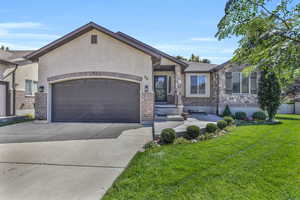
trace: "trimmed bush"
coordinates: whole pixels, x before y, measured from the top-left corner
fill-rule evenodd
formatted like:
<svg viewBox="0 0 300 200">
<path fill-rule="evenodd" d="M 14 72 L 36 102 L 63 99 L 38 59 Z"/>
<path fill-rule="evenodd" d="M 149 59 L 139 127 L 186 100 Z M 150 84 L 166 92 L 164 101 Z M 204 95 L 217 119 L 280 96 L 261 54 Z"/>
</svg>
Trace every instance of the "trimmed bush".
<svg viewBox="0 0 300 200">
<path fill-rule="evenodd" d="M 161 146 L 159 144 L 158 145 L 156 141 L 151 141 L 149 142 L 144 145 L 144 149 L 150 149 Z"/>
<path fill-rule="evenodd" d="M 208 123 L 206 126 L 206 132 L 210 133 L 214 133 L 218 128 L 216 124 L 212 123 Z"/>
<path fill-rule="evenodd" d="M 187 131 L 186 135 L 187 133 L 187 138 L 190 139 L 196 139 L 200 134 L 200 128 L 198 126 L 192 125 L 193 126 L 189 126 L 187 127 Z"/>
<path fill-rule="evenodd" d="M 201 136 L 200 134 L 198 138 L 197 136 L 197 140 L 199 141 L 203 141 L 206 140 L 205 134 L 201 134 Z"/>
<path fill-rule="evenodd" d="M 231 116 L 232 114 L 228 105 L 227 104 L 223 112 L 223 116 Z"/>
<path fill-rule="evenodd" d="M 192 143 L 188 140 L 182 137 L 178 137 L 180 138 L 176 138 L 174 142 L 174 144 L 188 144 Z"/>
<path fill-rule="evenodd" d="M 166 144 L 169 144 L 173 143 L 176 137 L 176 133 L 174 129 L 170 128 L 165 128 L 167 129 L 163 129 L 161 135 L 161 141 Z"/>
<path fill-rule="evenodd" d="M 235 119 L 240 120 L 246 120 L 247 118 L 247 114 L 244 112 L 236 112 L 235 115 Z"/>
<path fill-rule="evenodd" d="M 261 111 L 260 111 L 253 113 L 252 118 L 255 120 L 266 120 L 267 117 L 265 113 Z"/>
<path fill-rule="evenodd" d="M 227 125 L 232 125 L 234 123 L 234 119 L 231 117 L 227 116 L 225 118 L 224 116 L 224 120 L 227 122 Z"/>
<path fill-rule="evenodd" d="M 217 120 L 217 125 L 219 129 L 223 129 L 228 125 L 226 121 L 224 120 L 219 120 L 218 122 Z"/>
</svg>

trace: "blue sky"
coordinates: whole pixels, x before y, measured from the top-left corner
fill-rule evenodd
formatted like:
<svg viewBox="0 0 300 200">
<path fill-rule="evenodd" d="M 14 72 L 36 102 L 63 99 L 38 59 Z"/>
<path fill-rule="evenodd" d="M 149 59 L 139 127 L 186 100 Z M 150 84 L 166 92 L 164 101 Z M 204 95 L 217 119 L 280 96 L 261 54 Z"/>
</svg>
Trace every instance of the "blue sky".
<svg viewBox="0 0 300 200">
<path fill-rule="evenodd" d="M 0 13 L 0 44 L 8 46 L 12 49 L 37 49 L 79 27 L 91 21 L 93 21 L 113 31 L 121 31 L 130 35 L 171 55 L 180 55 L 188 57 L 193 53 L 203 58 L 208 58 L 214 63 L 221 63 L 231 58 L 233 52 L 237 46 L 237 39 L 234 38 L 221 41 L 217 41 L 214 37 L 217 30 L 217 25 L 224 13 L 224 6 L 227 0 L 125 0 L 88 0 L 84 1 L 80 0 L 53 0 L 49 1 L 25 0 L 15 0 L 1 2 Z"/>
</svg>

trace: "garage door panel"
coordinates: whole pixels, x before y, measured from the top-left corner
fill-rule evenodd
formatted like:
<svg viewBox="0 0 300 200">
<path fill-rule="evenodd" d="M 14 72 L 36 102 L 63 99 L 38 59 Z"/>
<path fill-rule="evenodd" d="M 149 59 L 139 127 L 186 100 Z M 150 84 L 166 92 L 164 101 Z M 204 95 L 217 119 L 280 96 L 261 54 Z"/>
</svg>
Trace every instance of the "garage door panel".
<svg viewBox="0 0 300 200">
<path fill-rule="evenodd" d="M 140 115 L 139 89 L 139 84 L 131 82 L 111 79 L 88 79 L 84 80 L 75 80 L 54 84 L 52 87 L 52 121 L 81 122 L 139 122 Z"/>
</svg>

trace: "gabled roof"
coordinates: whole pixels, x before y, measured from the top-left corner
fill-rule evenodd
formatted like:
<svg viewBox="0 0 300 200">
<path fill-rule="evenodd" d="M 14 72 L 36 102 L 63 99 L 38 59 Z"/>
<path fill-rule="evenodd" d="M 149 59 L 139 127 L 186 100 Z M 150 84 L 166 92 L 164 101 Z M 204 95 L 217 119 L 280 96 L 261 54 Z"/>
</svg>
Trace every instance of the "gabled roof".
<svg viewBox="0 0 300 200">
<path fill-rule="evenodd" d="M 222 69 L 228 65 L 231 64 L 231 60 L 229 60 L 217 66 L 216 67 L 214 70 L 215 71 L 221 70 Z"/>
<path fill-rule="evenodd" d="M 17 64 L 13 62 L 8 61 L 3 59 L 0 59 L 0 64 L 9 65 L 11 65 L 16 66 Z"/>
<path fill-rule="evenodd" d="M 91 22 L 71 32 L 60 38 L 41 48 L 33 52 L 26 56 L 24 57 L 27 59 L 33 60 L 38 58 L 43 55 L 57 48 L 74 39 L 93 29 L 95 29 L 110 36 L 115 39 L 120 41 L 147 54 L 151 56 L 159 59 L 161 57 L 158 53 L 151 50 L 137 43 L 130 40 L 126 39 L 120 35 L 113 32 L 93 22 Z"/>
<path fill-rule="evenodd" d="M 211 72 L 219 65 L 215 64 L 203 63 L 191 62 L 187 62 L 189 65 L 185 70 L 184 72 Z"/>
<path fill-rule="evenodd" d="M 140 45 L 160 55 L 161 56 L 166 58 L 180 65 L 186 66 L 187 68 L 188 64 L 182 61 L 181 60 L 167 54 L 155 48 L 140 41 L 122 32 L 117 32 L 116 34 L 120 35 L 122 37 L 127 40 L 131 41 Z"/>
</svg>

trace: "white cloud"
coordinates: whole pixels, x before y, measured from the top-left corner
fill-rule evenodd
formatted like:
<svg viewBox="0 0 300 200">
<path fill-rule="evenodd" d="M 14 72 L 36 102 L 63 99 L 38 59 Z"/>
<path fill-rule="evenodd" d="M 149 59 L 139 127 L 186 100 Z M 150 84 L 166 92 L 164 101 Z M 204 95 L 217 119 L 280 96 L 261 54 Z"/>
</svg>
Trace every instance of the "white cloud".
<svg viewBox="0 0 300 200">
<path fill-rule="evenodd" d="M 1 39 L 33 39 L 46 40 L 57 39 L 59 37 L 58 35 L 46 34 L 27 33 L 12 33 L 4 31 L 0 29 L 0 35 Z"/>
<path fill-rule="evenodd" d="M 215 42 L 219 41 L 215 38 L 211 37 L 194 37 L 196 38 L 191 38 L 192 41 L 209 42 Z"/>
<path fill-rule="evenodd" d="M 19 44 L 15 44 L 11 43 L 3 42 L 0 41 L 0 46 L 5 45 L 3 46 L 8 47 L 12 50 L 35 50 L 41 48 L 37 46 L 25 45 Z"/>
<path fill-rule="evenodd" d="M 179 45 L 175 44 L 157 44 L 153 46 L 163 51 L 176 52 L 183 52 L 190 51 L 190 53 L 197 53 L 195 52 L 202 53 L 216 53 L 231 54 L 233 53 L 235 49 L 216 46 L 215 47 L 202 45 L 188 44 L 183 44 Z"/>
<path fill-rule="evenodd" d="M 5 23 L 0 23 L 0 37 L 1 39 L 16 40 L 16 43 L 18 39 L 28 40 L 53 40 L 58 38 L 59 36 L 57 35 L 45 33 L 40 33 L 32 32 L 34 30 L 40 30 L 45 28 L 44 24 L 33 22 L 9 22 Z M 31 33 L 26 30 L 31 29 Z"/>
<path fill-rule="evenodd" d="M 0 23 L 0 29 L 25 29 L 23 28 L 28 29 L 37 28 L 42 27 L 42 24 L 41 23 L 29 22 L 8 22 L 6 23 Z"/>
</svg>

